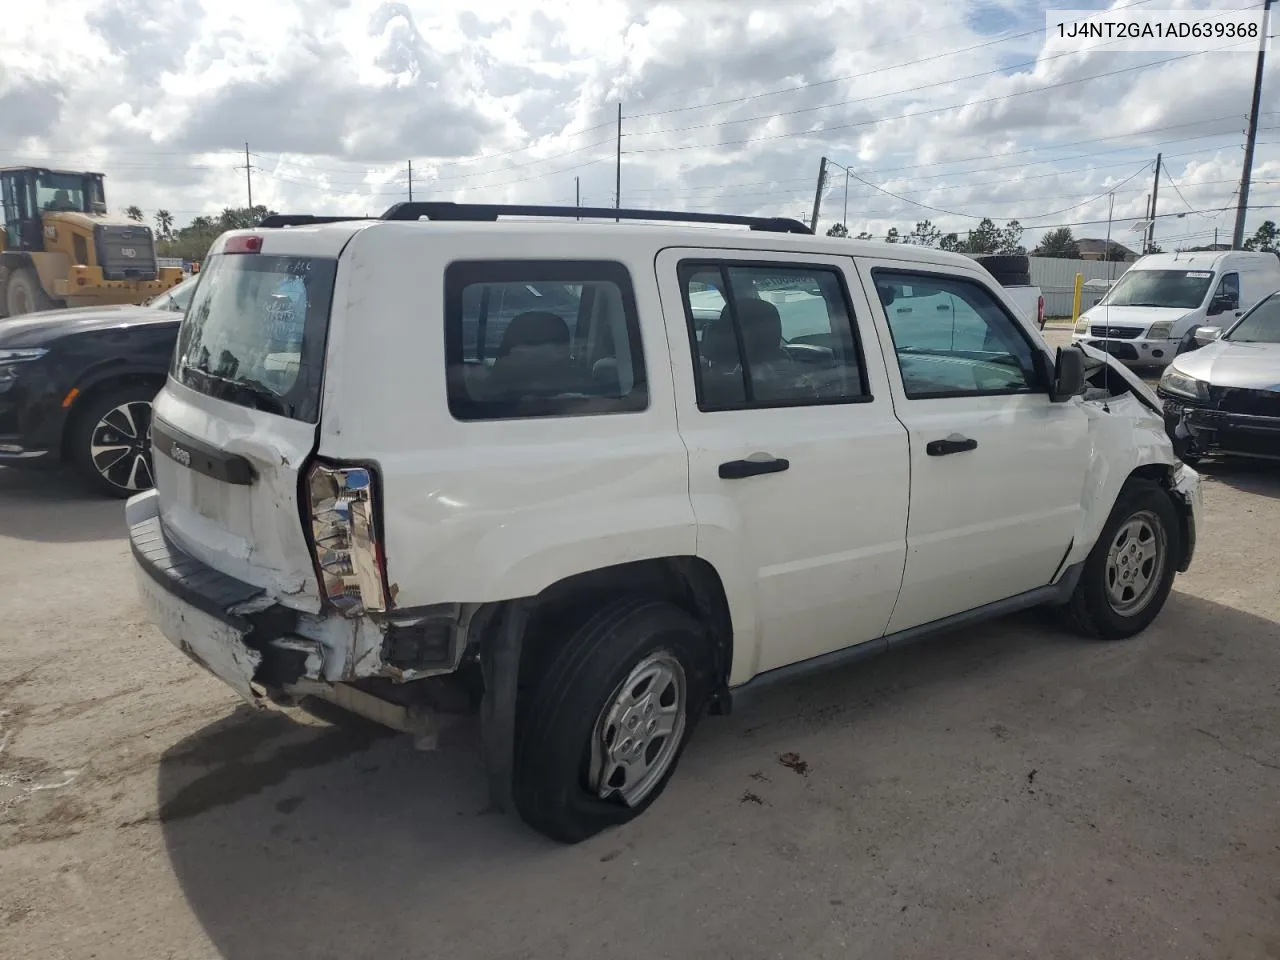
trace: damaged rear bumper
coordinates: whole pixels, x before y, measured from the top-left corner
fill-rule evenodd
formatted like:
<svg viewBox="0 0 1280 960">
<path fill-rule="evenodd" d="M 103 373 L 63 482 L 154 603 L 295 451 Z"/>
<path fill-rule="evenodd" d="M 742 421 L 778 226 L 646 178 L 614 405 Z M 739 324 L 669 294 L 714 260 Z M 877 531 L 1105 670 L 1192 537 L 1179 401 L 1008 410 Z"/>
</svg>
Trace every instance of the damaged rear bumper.
<svg viewBox="0 0 1280 960">
<path fill-rule="evenodd" d="M 388 680 L 399 683 L 453 673 L 461 660 L 476 608 L 457 604 L 403 611 L 377 619 L 301 613 L 277 602 L 265 589 L 234 578 L 188 554 L 166 534 L 160 517 L 158 493 L 154 490 L 132 497 L 125 507 L 138 590 L 151 620 L 171 643 L 250 702 L 258 705 L 263 696 L 305 688 L 310 695 L 325 696 L 320 686 L 364 680 Z"/>
<path fill-rule="evenodd" d="M 154 490 L 131 498 L 125 509 L 136 578 L 141 599 L 151 619 L 166 638 L 206 670 L 226 683 L 247 701 L 257 705 L 265 687 L 283 687 L 304 678 L 321 678 L 325 655 L 320 643 L 293 634 L 298 614 L 273 602 L 263 589 L 228 576 L 187 555 L 165 536 L 159 517 L 158 496 Z"/>
</svg>

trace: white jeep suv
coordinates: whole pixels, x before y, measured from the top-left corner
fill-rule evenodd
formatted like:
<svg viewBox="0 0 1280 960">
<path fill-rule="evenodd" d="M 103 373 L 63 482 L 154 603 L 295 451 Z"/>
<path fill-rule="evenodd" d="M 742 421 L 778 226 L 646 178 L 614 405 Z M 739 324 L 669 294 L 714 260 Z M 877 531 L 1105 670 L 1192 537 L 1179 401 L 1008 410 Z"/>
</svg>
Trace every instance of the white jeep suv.
<svg viewBox="0 0 1280 960">
<path fill-rule="evenodd" d="M 1150 624 L 1193 553 L 1199 478 L 1174 457 L 1154 395 L 1129 372 L 1086 347 L 1052 351 L 974 260 L 930 249 L 816 237 L 796 221 L 650 212 L 401 204 L 377 220 L 280 216 L 217 240 L 203 269 L 152 424 L 156 489 L 128 501 L 127 516 L 141 592 L 153 620 L 171 641 L 252 703 L 315 695 L 428 739 L 450 713 L 478 711 L 491 790 L 545 835 L 571 842 L 636 816 L 659 796 L 699 718 L 776 679 L 838 666 L 952 626 L 1038 604 L 1056 605 L 1089 634 L 1125 638 Z"/>
</svg>

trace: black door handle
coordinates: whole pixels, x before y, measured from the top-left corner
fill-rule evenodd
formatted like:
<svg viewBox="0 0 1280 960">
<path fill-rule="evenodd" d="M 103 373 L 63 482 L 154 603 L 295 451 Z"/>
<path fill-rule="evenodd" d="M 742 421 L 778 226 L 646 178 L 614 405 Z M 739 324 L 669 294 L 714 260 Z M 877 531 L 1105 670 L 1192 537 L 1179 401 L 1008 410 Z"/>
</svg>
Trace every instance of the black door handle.
<svg viewBox="0 0 1280 960">
<path fill-rule="evenodd" d="M 942 456 L 975 450 L 979 444 L 975 440 L 954 435 L 946 439 L 931 441 L 926 446 L 926 451 L 929 456 Z"/>
<path fill-rule="evenodd" d="M 741 479 L 759 475 L 783 472 L 789 468 L 789 460 L 780 458 L 743 459 L 725 462 L 719 465 L 719 478 L 724 479 Z"/>
</svg>

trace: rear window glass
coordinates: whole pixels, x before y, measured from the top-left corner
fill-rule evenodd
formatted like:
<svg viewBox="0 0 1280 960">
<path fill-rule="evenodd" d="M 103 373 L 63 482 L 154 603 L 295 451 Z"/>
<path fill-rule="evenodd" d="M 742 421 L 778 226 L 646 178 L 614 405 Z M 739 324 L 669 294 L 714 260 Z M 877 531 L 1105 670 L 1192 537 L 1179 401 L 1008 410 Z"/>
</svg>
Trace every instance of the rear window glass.
<svg viewBox="0 0 1280 960">
<path fill-rule="evenodd" d="M 446 314 L 445 337 L 450 412 L 458 419 L 471 420 L 566 416 L 630 412 L 646 408 L 648 395 L 632 286 L 627 269 L 619 263 L 588 261 L 474 261 L 451 263 L 446 272 Z"/>
<path fill-rule="evenodd" d="M 325 341 L 336 266 L 336 260 L 225 253 L 211 258 L 205 266 L 181 328 L 171 373 L 176 380 L 195 390 L 226 401 L 307 422 L 318 421 Z"/>
</svg>

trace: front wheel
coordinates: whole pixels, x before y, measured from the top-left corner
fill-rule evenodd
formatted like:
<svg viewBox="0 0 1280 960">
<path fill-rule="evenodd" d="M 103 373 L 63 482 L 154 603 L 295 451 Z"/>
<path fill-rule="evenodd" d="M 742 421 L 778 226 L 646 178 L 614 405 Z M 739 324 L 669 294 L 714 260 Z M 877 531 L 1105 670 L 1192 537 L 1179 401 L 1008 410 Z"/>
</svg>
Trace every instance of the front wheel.
<svg viewBox="0 0 1280 960">
<path fill-rule="evenodd" d="M 53 309 L 60 305 L 45 294 L 34 268 L 24 267 L 10 272 L 5 288 L 5 307 L 8 316 L 13 317 Z"/>
<path fill-rule="evenodd" d="M 710 640 L 699 622 L 680 608 L 665 602 L 640 598 L 618 600 L 595 612 L 560 645 L 528 693 L 515 744 L 513 799 L 525 823 L 553 839 L 571 844 L 639 816 L 662 792 L 705 705 L 712 684 Z"/>
<path fill-rule="evenodd" d="M 1175 510 L 1167 493 L 1160 486 L 1142 479 L 1127 482 L 1085 564 L 1081 578 L 1065 610 L 1076 628 L 1088 635 L 1110 640 L 1127 638 L 1144 630 L 1160 612 L 1172 587 L 1180 548 L 1180 530 Z"/>
<path fill-rule="evenodd" d="M 158 387 L 144 384 L 128 384 L 90 397 L 76 413 L 69 436 L 71 459 L 79 473 L 103 493 L 122 498 L 150 489 L 154 484 L 152 469 L 151 438 L 152 403 Z"/>
</svg>

